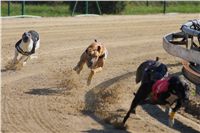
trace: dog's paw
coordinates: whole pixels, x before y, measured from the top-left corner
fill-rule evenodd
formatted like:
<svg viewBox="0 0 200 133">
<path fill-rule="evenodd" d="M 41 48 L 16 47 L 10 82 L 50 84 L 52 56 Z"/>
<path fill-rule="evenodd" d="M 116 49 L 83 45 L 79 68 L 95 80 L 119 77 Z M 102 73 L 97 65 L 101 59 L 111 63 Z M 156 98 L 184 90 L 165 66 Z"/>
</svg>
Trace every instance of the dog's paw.
<svg viewBox="0 0 200 133">
<path fill-rule="evenodd" d="M 76 74 L 80 74 L 81 70 L 75 71 L 78 73 Z"/>
<path fill-rule="evenodd" d="M 30 59 L 37 59 L 39 57 L 37 55 L 34 55 L 30 56 Z"/>
<path fill-rule="evenodd" d="M 75 70 L 77 74 L 80 74 L 80 70 L 77 66 L 73 68 L 74 72 Z"/>
<path fill-rule="evenodd" d="M 175 112 L 171 111 L 173 112 L 170 112 L 168 121 L 168 125 L 171 127 L 173 127 L 174 124 L 174 120 Z"/>
<path fill-rule="evenodd" d="M 24 65 L 23 64 L 25 63 L 19 63 L 15 65 L 15 70 L 21 70 Z"/>
<path fill-rule="evenodd" d="M 134 110 L 131 110 L 131 112 L 132 114 L 136 114 L 135 108 Z"/>
<path fill-rule="evenodd" d="M 77 66 L 72 69 L 75 71 L 77 71 Z"/>
<path fill-rule="evenodd" d="M 91 80 L 87 80 L 87 85 L 88 87 L 91 83 Z"/>
<path fill-rule="evenodd" d="M 24 63 L 21 65 L 25 66 L 26 64 L 26 62 L 22 62 Z"/>
<path fill-rule="evenodd" d="M 174 123 L 174 119 L 170 119 L 169 117 L 168 121 L 168 125 L 171 127 L 173 127 Z"/>
<path fill-rule="evenodd" d="M 121 130 L 125 130 L 129 127 L 128 126 L 122 123 L 116 122 L 112 124 L 114 125 L 113 126 L 117 129 Z"/>
</svg>

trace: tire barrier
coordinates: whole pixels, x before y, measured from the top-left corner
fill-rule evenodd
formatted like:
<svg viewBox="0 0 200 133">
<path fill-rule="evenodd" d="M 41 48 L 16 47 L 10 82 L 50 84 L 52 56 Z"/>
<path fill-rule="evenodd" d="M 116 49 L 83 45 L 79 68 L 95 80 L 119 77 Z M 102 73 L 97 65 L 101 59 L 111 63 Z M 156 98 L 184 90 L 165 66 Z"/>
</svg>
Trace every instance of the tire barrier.
<svg viewBox="0 0 200 133">
<path fill-rule="evenodd" d="M 191 20 L 193 21 L 188 21 L 188 22 L 182 25 L 181 30 L 180 32 L 172 33 L 168 34 L 163 37 L 163 47 L 166 51 L 167 52 L 173 56 L 179 57 L 180 58 L 184 60 L 182 61 L 183 67 L 182 72 L 185 77 L 199 88 L 198 86 L 200 86 L 200 20 Z"/>
</svg>

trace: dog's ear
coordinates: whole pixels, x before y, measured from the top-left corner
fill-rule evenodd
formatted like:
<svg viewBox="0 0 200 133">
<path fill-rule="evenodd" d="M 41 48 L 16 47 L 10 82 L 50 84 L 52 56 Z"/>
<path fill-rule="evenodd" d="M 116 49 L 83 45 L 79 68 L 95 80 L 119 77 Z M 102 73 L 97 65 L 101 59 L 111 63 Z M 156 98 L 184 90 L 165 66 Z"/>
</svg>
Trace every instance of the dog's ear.
<svg viewBox="0 0 200 133">
<path fill-rule="evenodd" d="M 159 61 L 159 57 L 156 57 L 156 61 Z"/>
<path fill-rule="evenodd" d="M 101 50 L 101 46 L 98 46 L 97 51 L 100 52 Z"/>
<path fill-rule="evenodd" d="M 85 50 L 86 54 L 88 53 L 88 49 Z"/>
<path fill-rule="evenodd" d="M 22 35 L 22 37 L 25 36 L 25 31 Z"/>
</svg>

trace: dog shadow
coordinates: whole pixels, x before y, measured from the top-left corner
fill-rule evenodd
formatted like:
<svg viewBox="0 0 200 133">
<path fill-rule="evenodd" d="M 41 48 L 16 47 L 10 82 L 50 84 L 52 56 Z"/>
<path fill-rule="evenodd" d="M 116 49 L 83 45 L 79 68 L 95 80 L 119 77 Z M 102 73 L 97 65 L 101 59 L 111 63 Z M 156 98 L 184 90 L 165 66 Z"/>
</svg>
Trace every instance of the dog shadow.
<svg viewBox="0 0 200 133">
<path fill-rule="evenodd" d="M 21 70 L 22 67 L 6 67 L 1 69 L 1 73 L 7 72 L 10 71 L 15 71 L 13 72 L 20 70 Z"/>
<path fill-rule="evenodd" d="M 95 120 L 97 123 L 98 121 L 98 124 L 102 125 L 104 129 L 93 129 L 82 131 L 80 132 L 89 133 L 131 133 L 131 132 L 124 130 L 120 130 L 115 128 L 110 124 L 105 123 L 105 122 L 92 113 L 87 111 L 83 112 L 83 114 L 89 116 Z"/>
<path fill-rule="evenodd" d="M 103 82 L 92 88 L 91 90 L 105 88 L 107 88 L 113 84 L 120 81 L 121 80 L 125 79 L 132 76 L 136 75 L 136 72 L 130 72 L 123 74 L 119 76 L 113 78 Z"/>
<path fill-rule="evenodd" d="M 9 70 L 5 68 L 0 70 L 2 71 L 0 72 L 5 72 Z"/>
<path fill-rule="evenodd" d="M 130 132 L 129 132 L 121 130 L 114 130 L 116 131 L 110 130 L 103 130 L 99 129 L 101 130 L 95 129 L 90 129 L 92 130 L 81 131 L 84 133 L 84 132 L 87 133 L 132 133 Z"/>
<path fill-rule="evenodd" d="M 172 76 L 181 76 L 182 74 L 181 70 L 180 72 L 172 73 L 168 75 Z"/>
<path fill-rule="evenodd" d="M 15 72 L 21 69 L 13 69 L 3 68 L 2 70 L 1 68 L 1 73 L 10 72 L 8 71 L 12 72 Z"/>
<path fill-rule="evenodd" d="M 159 106 L 153 105 L 146 105 L 148 104 L 142 106 L 142 107 L 144 110 L 145 111 L 151 116 L 160 122 L 167 126 L 168 126 L 168 114 L 162 111 L 161 108 L 157 107 Z M 176 119 L 174 120 L 174 124 L 172 128 L 182 133 L 200 133 L 200 132 L 187 125 L 186 125 L 180 121 Z"/>
<path fill-rule="evenodd" d="M 132 76 L 136 74 L 136 72 L 129 72 L 124 74 L 123 74 L 119 76 L 118 76 L 106 81 L 99 84 L 88 91 L 85 96 L 85 101 L 86 107 L 85 107 L 86 109 L 82 112 L 83 114 L 88 116 L 95 120 L 97 122 L 101 125 L 102 125 L 104 129 L 99 130 L 95 129 L 87 130 L 88 131 L 83 131 L 81 132 L 94 133 L 131 133 L 128 131 L 124 130 L 120 130 L 116 128 L 112 125 L 107 123 L 94 114 L 94 113 L 95 112 L 86 110 L 91 107 L 95 107 L 94 106 L 92 101 L 94 101 L 96 96 L 94 92 L 99 91 L 101 89 L 105 89 L 112 85 L 113 84 L 120 81 L 121 80 L 125 79 Z"/>
<path fill-rule="evenodd" d="M 35 88 L 30 90 L 26 92 L 24 92 L 25 94 L 36 95 L 53 95 L 62 93 L 64 90 L 63 89 L 59 89 L 55 87 L 56 88 Z"/>
</svg>

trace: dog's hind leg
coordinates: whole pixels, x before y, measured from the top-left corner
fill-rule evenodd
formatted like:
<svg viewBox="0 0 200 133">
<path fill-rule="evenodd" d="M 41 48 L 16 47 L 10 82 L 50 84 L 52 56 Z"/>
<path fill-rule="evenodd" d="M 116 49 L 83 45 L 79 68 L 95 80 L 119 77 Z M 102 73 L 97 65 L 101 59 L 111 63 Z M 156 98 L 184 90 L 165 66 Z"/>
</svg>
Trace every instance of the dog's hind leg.
<svg viewBox="0 0 200 133">
<path fill-rule="evenodd" d="M 181 108 L 182 104 L 182 103 L 181 99 L 177 99 L 175 107 L 173 108 L 172 109 L 169 114 L 169 126 L 172 127 L 173 127 L 174 123 L 174 117 L 177 110 Z"/>
</svg>

